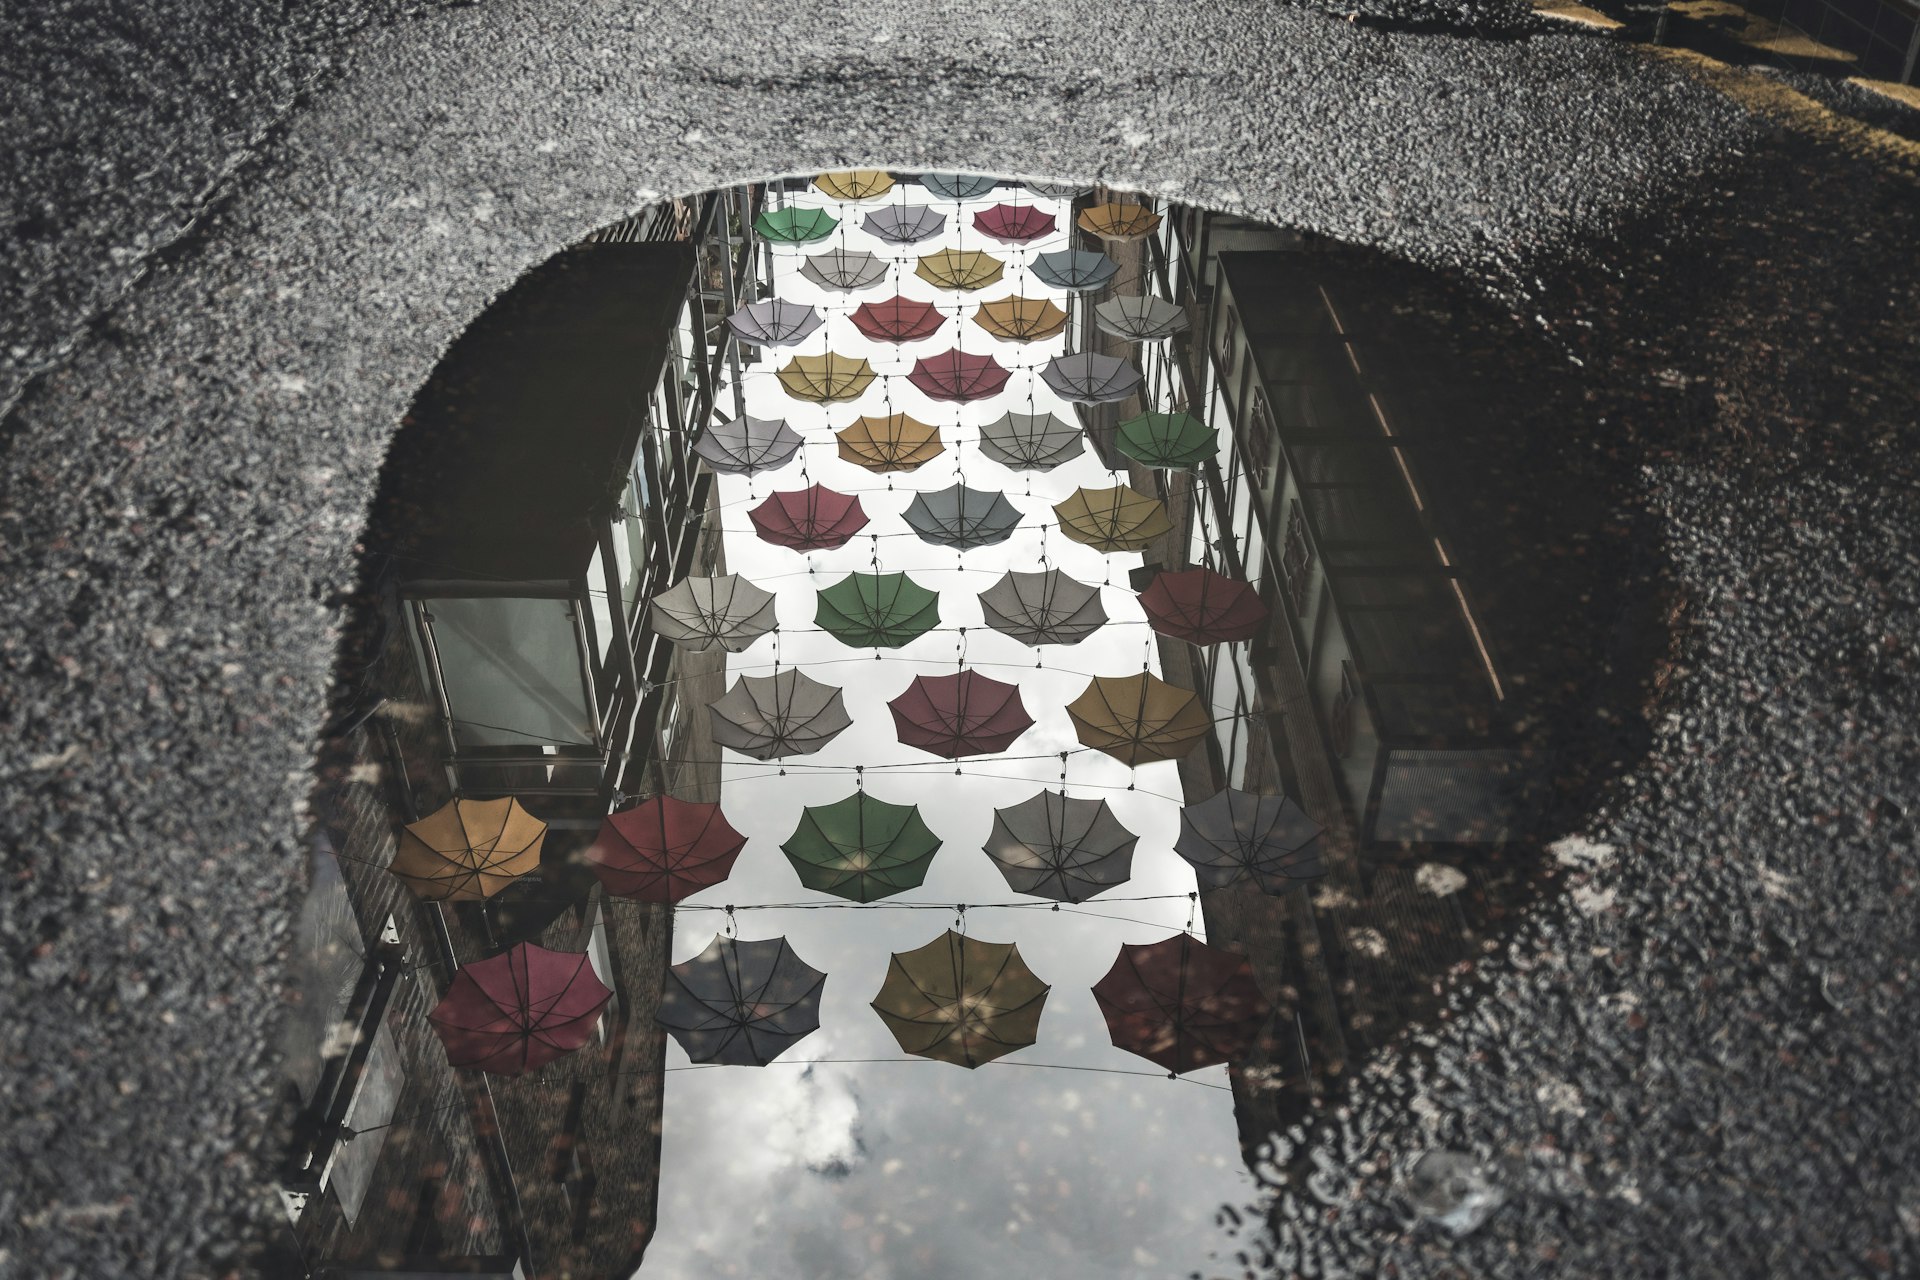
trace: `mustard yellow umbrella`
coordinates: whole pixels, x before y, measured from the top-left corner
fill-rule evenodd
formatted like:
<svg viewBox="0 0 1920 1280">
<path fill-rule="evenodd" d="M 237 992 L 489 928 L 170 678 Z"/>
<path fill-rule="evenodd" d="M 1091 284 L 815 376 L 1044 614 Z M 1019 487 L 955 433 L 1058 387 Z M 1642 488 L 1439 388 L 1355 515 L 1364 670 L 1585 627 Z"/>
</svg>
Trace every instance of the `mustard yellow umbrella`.
<svg viewBox="0 0 1920 1280">
<path fill-rule="evenodd" d="M 1105 241 L 1127 241 L 1136 240 L 1152 233 L 1161 223 L 1161 216 L 1140 204 L 1110 202 L 1084 209 L 1078 217 L 1078 226 Z"/>
<path fill-rule="evenodd" d="M 813 181 L 814 186 L 832 199 L 852 202 L 883 196 L 893 188 L 895 182 L 885 171 L 870 170 L 829 172 L 818 176 Z"/>
<path fill-rule="evenodd" d="M 798 399 L 818 403 L 854 400 L 864 392 L 877 375 L 866 359 L 844 356 L 830 352 L 820 356 L 794 356 L 776 375 L 788 394 Z"/>
<path fill-rule="evenodd" d="M 1064 329 L 1068 321 L 1067 313 L 1050 300 L 1045 298 L 1031 299 L 1017 295 L 983 303 L 974 314 L 973 321 L 996 338 L 1019 342 L 1029 342 L 1053 337 Z"/>
<path fill-rule="evenodd" d="M 912 418 L 903 412 L 881 417 L 863 416 L 837 434 L 839 458 L 877 473 L 912 471 L 941 453 L 944 447 L 937 428 Z"/>
<path fill-rule="evenodd" d="M 475 902 L 492 896 L 521 876 L 538 868 L 547 824 L 527 812 L 514 797 L 487 801 L 456 799 L 424 818 L 405 827 L 389 869 L 423 899 Z"/>
<path fill-rule="evenodd" d="M 1170 685 L 1145 671 L 1134 676 L 1093 678 L 1084 692 L 1066 707 L 1080 743 L 1112 756 L 1129 766 L 1176 759 L 1188 753 L 1212 728 L 1208 710 L 1195 693 Z"/>
<path fill-rule="evenodd" d="M 1140 551 L 1172 530 L 1172 526 L 1163 504 L 1156 499 L 1122 485 L 1097 489 L 1080 488 L 1067 499 L 1055 505 L 1054 511 L 1062 532 L 1072 539 L 1103 552 Z"/>
<path fill-rule="evenodd" d="M 999 281 L 1003 276 L 1004 262 L 982 251 L 946 249 L 920 258 L 914 274 L 939 288 L 969 291 L 978 290 Z"/>
<path fill-rule="evenodd" d="M 1025 964 L 1015 944 L 987 942 L 950 931 L 916 950 L 893 954 L 886 978 L 872 1005 L 906 1052 L 971 1069 L 1034 1043 L 1049 987 Z"/>
</svg>

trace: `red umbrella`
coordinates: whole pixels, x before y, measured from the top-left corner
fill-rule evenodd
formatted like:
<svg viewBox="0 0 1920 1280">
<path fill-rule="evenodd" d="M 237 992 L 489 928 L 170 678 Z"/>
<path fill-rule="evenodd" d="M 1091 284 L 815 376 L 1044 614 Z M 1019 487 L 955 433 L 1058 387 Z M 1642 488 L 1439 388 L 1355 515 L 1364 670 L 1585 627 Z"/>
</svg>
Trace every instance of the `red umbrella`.
<svg viewBox="0 0 1920 1280">
<path fill-rule="evenodd" d="M 672 903 L 725 880 L 747 839 L 728 823 L 716 803 L 695 803 L 658 795 L 633 808 L 606 816 L 596 840 L 586 851 L 586 859 L 611 895 L 657 903 Z"/>
<path fill-rule="evenodd" d="M 1122 945 L 1112 968 L 1092 989 L 1108 1025 L 1112 1043 L 1177 1074 L 1241 1058 L 1247 1054 L 1274 1009 L 1255 985 L 1248 960 L 1236 953 L 1209 946 L 1184 933 L 1150 945 Z"/>
<path fill-rule="evenodd" d="M 1253 586 L 1204 568 L 1158 573 L 1139 598 L 1151 626 L 1160 633 L 1198 645 L 1247 641 L 1265 625 L 1270 612 Z"/>
<path fill-rule="evenodd" d="M 1034 206 L 1000 203 L 975 215 L 974 224 L 977 229 L 994 239 L 1010 243 L 1020 243 L 1033 240 L 1053 232 L 1057 225 L 1055 217 Z"/>
<path fill-rule="evenodd" d="M 868 338 L 877 341 L 900 343 L 924 339 L 934 334 L 945 324 L 947 318 L 933 303 L 897 296 L 886 300 L 861 304 L 852 316 L 853 323 Z"/>
<path fill-rule="evenodd" d="M 906 692 L 889 702 L 900 742 L 950 759 L 1002 751 L 1035 723 L 1025 710 L 1018 687 L 965 670 L 947 676 L 917 676 Z"/>
<path fill-rule="evenodd" d="M 985 398 L 1001 391 L 1010 377 L 1010 371 L 998 365 L 991 356 L 969 354 L 955 350 L 919 359 L 909 377 L 911 383 L 934 399 L 963 402 Z"/>
<path fill-rule="evenodd" d="M 597 1021 L 613 993 L 595 973 L 586 954 L 553 951 L 531 943 L 519 943 L 505 953 L 458 968 L 448 990 L 428 1016 L 455 1067 L 474 1067 L 500 1075 L 521 1075 L 582 1047 L 592 1037 Z"/>
<path fill-rule="evenodd" d="M 804 490 L 778 491 L 748 513 L 762 540 L 801 551 L 832 549 L 845 545 L 868 521 L 857 497 L 837 493 L 815 483 Z"/>
</svg>

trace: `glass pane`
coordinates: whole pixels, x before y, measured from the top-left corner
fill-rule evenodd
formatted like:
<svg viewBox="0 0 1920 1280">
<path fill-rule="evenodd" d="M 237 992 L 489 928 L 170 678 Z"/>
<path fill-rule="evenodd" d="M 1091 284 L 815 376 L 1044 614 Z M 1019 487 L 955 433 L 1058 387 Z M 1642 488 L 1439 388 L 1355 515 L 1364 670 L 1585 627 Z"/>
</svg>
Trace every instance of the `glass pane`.
<svg viewBox="0 0 1920 1280">
<path fill-rule="evenodd" d="M 358 1217 L 371 1183 L 407 1076 L 393 1034 L 384 1019 L 376 1029 L 353 1102 L 342 1121 L 354 1134 L 342 1141 L 329 1168 L 330 1184 L 349 1223 Z"/>
<path fill-rule="evenodd" d="M 457 742 L 463 746 L 506 746 L 548 743 L 595 746 L 587 689 L 582 675 L 571 600 L 502 598 L 442 598 L 426 602 Z"/>
</svg>

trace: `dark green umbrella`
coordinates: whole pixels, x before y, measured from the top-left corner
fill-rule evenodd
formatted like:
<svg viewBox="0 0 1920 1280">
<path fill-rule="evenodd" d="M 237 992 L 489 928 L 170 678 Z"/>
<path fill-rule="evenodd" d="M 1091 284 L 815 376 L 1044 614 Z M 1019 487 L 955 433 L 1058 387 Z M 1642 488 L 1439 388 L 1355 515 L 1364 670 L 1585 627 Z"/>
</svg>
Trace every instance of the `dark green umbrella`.
<svg viewBox="0 0 1920 1280">
<path fill-rule="evenodd" d="M 837 227 L 839 221 L 823 209 L 790 207 L 761 212 L 754 220 L 755 231 L 763 238 L 776 243 L 801 244 L 823 239 Z"/>
<path fill-rule="evenodd" d="M 938 593 L 914 582 L 904 573 L 855 573 L 819 592 L 815 624 L 852 648 L 896 648 L 908 643 L 939 624 Z"/>
<path fill-rule="evenodd" d="M 1194 470 L 1218 452 L 1217 432 L 1186 412 L 1171 413 L 1149 412 L 1119 424 L 1117 446 L 1121 452 L 1148 467 Z"/>
<path fill-rule="evenodd" d="M 782 847 L 806 888 L 865 903 L 919 886 L 940 843 L 920 817 L 916 806 L 889 804 L 858 790 L 854 795 L 825 806 L 805 808 L 796 831 Z"/>
</svg>

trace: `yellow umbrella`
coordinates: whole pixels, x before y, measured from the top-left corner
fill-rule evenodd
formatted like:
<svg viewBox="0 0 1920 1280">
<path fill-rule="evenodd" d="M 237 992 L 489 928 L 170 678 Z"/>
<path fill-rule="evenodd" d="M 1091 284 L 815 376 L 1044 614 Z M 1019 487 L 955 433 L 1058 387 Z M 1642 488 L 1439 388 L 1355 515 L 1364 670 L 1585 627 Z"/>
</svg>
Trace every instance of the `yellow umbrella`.
<svg viewBox="0 0 1920 1280">
<path fill-rule="evenodd" d="M 1139 239 L 1153 232 L 1160 224 L 1161 216 L 1140 204 L 1109 202 L 1082 210 L 1077 221 L 1080 227 L 1103 240 L 1112 241 L 1127 241 Z"/>
<path fill-rule="evenodd" d="M 1004 270 L 1004 262 L 982 251 L 946 249 L 919 258 L 915 274 L 940 288 L 971 291 L 985 287 L 1000 280 Z"/>
<path fill-rule="evenodd" d="M 906 1052 L 971 1069 L 1035 1042 L 1042 1009 L 1050 988 L 1027 967 L 1015 944 L 987 942 L 951 931 L 915 950 L 893 954 L 886 978 L 872 1005 Z"/>
<path fill-rule="evenodd" d="M 892 189 L 894 182 L 887 172 L 874 170 L 862 170 L 821 174 L 813 180 L 813 185 L 831 198 L 842 201 L 859 201 L 883 195 Z"/>
<path fill-rule="evenodd" d="M 821 356 L 794 356 L 776 375 L 787 393 L 798 399 L 818 403 L 853 400 L 865 391 L 877 375 L 866 359 L 828 353 Z"/>
<path fill-rule="evenodd" d="M 973 318 L 975 323 L 997 338 L 1021 343 L 1049 338 L 1059 333 L 1068 323 L 1067 313 L 1047 298 L 1031 299 L 1018 295 L 981 304 Z"/>
<path fill-rule="evenodd" d="M 837 434 L 839 458 L 878 473 L 912 471 L 941 453 L 944 447 L 936 427 L 920 422 L 902 412 L 883 417 L 863 416 Z"/>
<path fill-rule="evenodd" d="M 405 827 L 389 869 L 420 897 L 433 900 L 474 901 L 486 899 L 539 866 L 547 824 L 528 813 L 514 797 L 488 801 L 456 799 L 424 818 Z"/>
<path fill-rule="evenodd" d="M 1061 529 L 1069 538 L 1104 552 L 1139 551 L 1172 530 L 1172 526 L 1162 502 L 1122 485 L 1103 489 L 1081 488 L 1053 508 Z"/>
<path fill-rule="evenodd" d="M 1084 692 L 1066 707 L 1080 743 L 1103 752 L 1130 766 L 1179 758 L 1189 752 L 1212 728 L 1208 710 L 1195 693 L 1168 684 L 1144 671 L 1136 676 L 1094 678 Z"/>
</svg>

